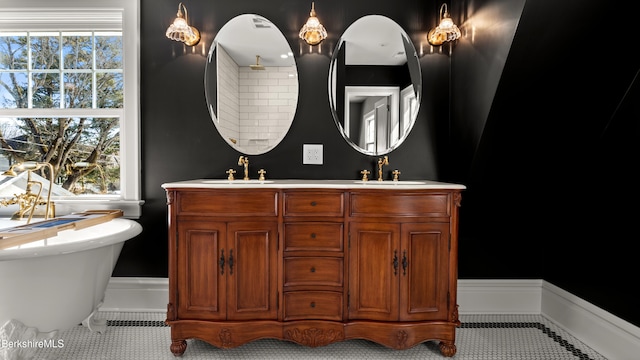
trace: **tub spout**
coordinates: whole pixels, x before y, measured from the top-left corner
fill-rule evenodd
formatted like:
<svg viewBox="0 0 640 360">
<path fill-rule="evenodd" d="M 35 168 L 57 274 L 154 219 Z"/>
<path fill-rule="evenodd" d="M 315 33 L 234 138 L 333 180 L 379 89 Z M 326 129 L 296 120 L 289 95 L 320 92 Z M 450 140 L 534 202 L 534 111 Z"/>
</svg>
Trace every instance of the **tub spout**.
<svg viewBox="0 0 640 360">
<path fill-rule="evenodd" d="M 13 214 L 12 219 L 22 219 L 25 214 L 29 213 L 27 223 L 30 223 L 32 218 L 36 212 L 37 205 L 45 205 L 44 216 L 44 220 L 55 217 L 55 209 L 51 199 L 51 194 L 54 183 L 53 179 L 54 175 L 54 170 L 52 165 L 47 162 L 25 162 L 12 165 L 3 175 L 10 176 L 17 176 L 16 172 L 27 171 L 27 183 L 24 194 L 15 194 L 13 198 L 1 201 L 0 205 L 6 206 L 18 204 L 19 210 Z M 42 200 L 41 195 L 43 187 L 42 182 L 31 180 L 31 172 L 46 167 L 49 171 L 49 183 L 46 201 Z M 33 184 L 39 186 L 38 192 L 34 193 L 32 189 Z"/>
</svg>

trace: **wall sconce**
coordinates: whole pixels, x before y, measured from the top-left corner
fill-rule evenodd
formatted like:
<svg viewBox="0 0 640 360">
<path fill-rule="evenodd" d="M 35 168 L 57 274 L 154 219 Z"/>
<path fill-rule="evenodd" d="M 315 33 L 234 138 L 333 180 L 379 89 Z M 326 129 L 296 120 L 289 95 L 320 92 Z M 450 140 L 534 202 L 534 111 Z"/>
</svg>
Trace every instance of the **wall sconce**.
<svg viewBox="0 0 640 360">
<path fill-rule="evenodd" d="M 193 26 L 189 26 L 188 21 L 188 15 L 186 7 L 180 1 L 178 8 L 177 16 L 173 23 L 169 26 L 166 32 L 167 38 L 177 41 L 183 42 L 189 46 L 193 46 L 198 44 L 200 40 L 200 34 L 198 30 Z M 182 11 L 184 8 L 184 17 Z"/>
<path fill-rule="evenodd" d="M 310 45 L 316 45 L 323 41 L 327 37 L 327 33 L 325 28 L 319 21 L 316 15 L 314 4 L 312 1 L 312 8 L 310 12 L 310 16 L 305 24 L 301 29 L 299 33 L 299 37 L 304 40 Z"/>
<path fill-rule="evenodd" d="M 432 45 L 437 46 L 441 45 L 445 42 L 457 40 L 461 35 L 459 28 L 455 25 L 450 17 L 448 12 L 446 3 L 443 3 L 440 9 L 440 21 L 439 25 L 435 28 L 429 31 L 427 38 L 428 42 Z"/>
</svg>

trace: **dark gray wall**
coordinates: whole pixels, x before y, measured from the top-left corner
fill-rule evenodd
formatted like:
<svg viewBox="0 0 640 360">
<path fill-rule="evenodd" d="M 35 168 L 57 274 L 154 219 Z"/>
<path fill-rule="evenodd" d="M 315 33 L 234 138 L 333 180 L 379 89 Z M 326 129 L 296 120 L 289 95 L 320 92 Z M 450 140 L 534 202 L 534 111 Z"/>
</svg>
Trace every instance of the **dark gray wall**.
<svg viewBox="0 0 640 360">
<path fill-rule="evenodd" d="M 640 325 L 640 311 L 627 299 L 633 296 L 637 274 L 636 255 L 629 247 L 637 236 L 633 225 L 638 214 L 637 175 L 640 102 L 636 77 L 640 68 L 640 55 L 629 50 L 636 32 L 631 22 L 617 22 L 615 34 L 603 30 L 603 15 L 611 5 L 603 0 L 580 1 L 528 0 L 523 5 L 507 0 L 468 1 L 459 13 L 469 21 L 484 19 L 484 29 L 477 29 L 474 43 L 465 38 L 457 43 L 452 58 L 452 176 L 468 186 L 461 211 L 460 278 L 542 278 L 636 325 Z M 511 46 L 505 49 L 509 39 L 499 30 L 512 27 L 515 20 L 517 27 Z M 494 77 L 498 63 L 504 65 L 501 76 Z"/>
<path fill-rule="evenodd" d="M 453 2 L 449 8 L 458 25 L 482 14 L 489 26 L 456 42 L 449 57 L 446 51 L 421 57 L 423 96 L 418 122 L 406 142 L 390 154 L 390 167 L 400 169 L 404 179 L 430 179 L 467 184 L 461 207 L 459 273 L 461 278 L 543 278 L 639 326 L 640 314 L 627 300 L 635 280 L 632 253 L 619 245 L 630 245 L 638 178 L 633 172 L 638 162 L 638 90 L 632 86 L 639 63 L 625 32 L 599 31 L 612 7 L 601 0 L 556 2 L 552 0 L 486 0 Z M 361 169 L 374 167 L 375 158 L 360 154 L 345 143 L 335 127 L 328 104 L 327 79 L 331 50 L 342 32 L 357 18 L 370 14 L 388 15 L 405 29 L 417 48 L 435 22 L 441 2 L 400 0 L 385 2 L 327 0 L 315 3 L 317 13 L 331 35 L 322 45 L 322 54 L 301 53 L 297 33 L 309 13 L 310 2 L 270 1 L 216 2 L 200 0 L 185 1 L 192 23 L 202 31 L 205 45 L 186 50 L 163 35 L 176 11 L 177 1 L 141 0 L 141 91 L 143 211 L 143 234 L 126 243 L 113 276 L 167 277 L 166 199 L 161 183 L 203 177 L 223 179 L 225 170 L 236 165 L 239 154 L 222 141 L 210 120 L 205 103 L 203 83 L 205 55 L 214 36 L 226 21 L 241 13 L 256 13 L 268 18 L 281 29 L 296 54 L 300 85 L 299 103 L 293 124 L 284 142 L 267 154 L 251 157 L 252 166 L 266 168 L 268 177 L 322 179 L 357 178 Z M 303 143 L 324 143 L 324 166 L 301 165 Z M 622 21 L 620 26 L 632 35 L 631 22 Z M 570 23 L 564 28 L 561 19 Z"/>
<path fill-rule="evenodd" d="M 307 53 L 308 45 L 303 45 L 296 34 L 308 16 L 311 4 L 297 1 L 243 2 L 224 3 L 198 0 L 186 2 L 191 22 L 203 33 L 202 45 L 187 49 L 163 35 L 176 12 L 177 3 L 173 1 L 143 1 L 141 5 L 141 65 L 142 183 L 145 203 L 140 221 L 144 228 L 143 235 L 126 243 L 114 276 L 167 276 L 166 221 L 166 197 L 161 185 L 166 182 L 196 178 L 225 178 L 225 170 L 236 166 L 239 153 L 229 147 L 218 134 L 208 114 L 205 101 L 203 79 L 206 52 L 217 31 L 230 19 L 242 13 L 254 13 L 267 17 L 283 32 L 295 54 L 299 75 L 299 101 L 294 121 L 285 140 L 273 150 L 263 155 L 249 157 L 251 166 L 265 168 L 269 178 L 356 179 L 363 168 L 373 170 L 376 158 L 360 154 L 344 142 L 334 123 L 328 103 L 327 79 L 331 52 L 342 32 L 355 20 L 369 14 L 385 15 L 396 21 L 417 42 L 435 22 L 433 16 L 438 10 L 420 2 L 407 2 L 406 6 L 416 9 L 415 13 L 402 10 L 395 3 L 383 4 L 360 1 L 343 2 L 334 0 L 315 4 L 318 15 L 331 34 L 322 45 L 322 53 Z M 431 99 L 421 108 L 418 121 L 407 141 L 390 155 L 390 167 L 401 169 L 403 179 L 440 179 L 437 142 L 446 143 L 448 134 L 438 135 L 438 129 L 445 129 L 448 113 L 448 92 L 440 91 L 448 86 L 448 57 L 421 59 L 425 97 Z M 324 143 L 324 165 L 302 165 L 302 147 L 304 143 Z"/>
</svg>

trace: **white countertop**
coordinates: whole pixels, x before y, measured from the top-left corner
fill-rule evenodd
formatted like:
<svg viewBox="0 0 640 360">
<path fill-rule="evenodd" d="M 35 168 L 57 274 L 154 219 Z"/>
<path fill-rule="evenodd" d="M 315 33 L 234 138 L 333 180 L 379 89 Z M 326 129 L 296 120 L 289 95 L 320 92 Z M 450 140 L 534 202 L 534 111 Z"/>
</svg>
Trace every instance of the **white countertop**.
<svg viewBox="0 0 640 360">
<path fill-rule="evenodd" d="M 371 180 L 365 182 L 358 180 L 297 180 L 293 179 L 281 180 L 267 180 L 263 181 L 255 180 L 246 180 L 238 179 L 234 180 L 218 179 L 195 179 L 190 180 L 166 183 L 162 184 L 163 189 L 176 188 L 209 188 L 213 189 L 220 188 L 274 188 L 278 189 L 287 188 L 312 188 L 357 189 L 365 188 L 386 189 L 466 189 L 466 186 L 459 184 L 440 182 L 428 180 L 419 180 L 395 181 L 387 180 L 383 181 Z"/>
</svg>

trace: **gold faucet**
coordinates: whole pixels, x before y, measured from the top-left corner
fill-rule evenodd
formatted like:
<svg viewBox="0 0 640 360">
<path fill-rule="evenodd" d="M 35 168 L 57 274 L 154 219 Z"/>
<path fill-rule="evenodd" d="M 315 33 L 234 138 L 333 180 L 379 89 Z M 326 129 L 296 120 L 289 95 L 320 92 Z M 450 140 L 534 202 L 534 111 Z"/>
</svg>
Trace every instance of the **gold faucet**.
<svg viewBox="0 0 640 360">
<path fill-rule="evenodd" d="M 45 205 L 44 220 L 55 217 L 55 208 L 51 198 L 51 194 L 54 183 L 54 170 L 52 165 L 47 162 L 37 162 L 29 161 L 27 162 L 14 164 L 2 175 L 15 177 L 17 175 L 16 171 L 27 171 L 27 183 L 24 194 L 16 194 L 12 199 L 0 201 L 0 204 L 6 206 L 13 204 L 19 204 L 19 209 L 12 217 L 12 219 L 22 219 L 25 213 L 29 212 L 29 216 L 27 222 L 29 225 L 38 205 Z M 42 168 L 46 166 L 49 171 L 49 185 L 46 202 L 42 200 L 40 195 L 42 191 L 43 186 L 41 182 L 31 180 L 31 173 Z M 39 190 L 37 194 L 32 193 L 31 188 L 33 183 L 39 185 Z"/>
<path fill-rule="evenodd" d="M 399 181 L 399 175 L 402 173 L 397 169 L 395 169 L 392 173 L 393 177 L 393 181 Z"/>
<path fill-rule="evenodd" d="M 383 169 L 383 165 L 389 165 L 388 156 L 384 156 L 383 158 L 379 158 L 377 163 L 378 165 L 378 181 L 383 181 L 383 172 L 382 167 Z"/>
<path fill-rule="evenodd" d="M 259 175 L 259 181 L 263 181 L 267 180 L 265 178 L 266 170 L 262 169 L 261 169 L 258 171 Z"/>
<path fill-rule="evenodd" d="M 244 176 L 243 180 L 249 180 L 249 175 L 248 168 L 249 162 L 248 157 L 244 156 L 240 156 L 238 161 L 238 165 L 243 165 L 244 167 Z"/>
</svg>

